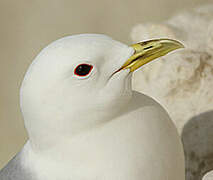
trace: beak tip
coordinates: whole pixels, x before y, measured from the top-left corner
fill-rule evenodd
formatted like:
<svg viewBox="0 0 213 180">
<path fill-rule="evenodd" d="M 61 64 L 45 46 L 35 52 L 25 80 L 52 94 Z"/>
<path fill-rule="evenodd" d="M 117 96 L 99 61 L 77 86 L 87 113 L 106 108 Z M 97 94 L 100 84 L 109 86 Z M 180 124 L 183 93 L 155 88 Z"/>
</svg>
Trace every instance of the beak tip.
<svg viewBox="0 0 213 180">
<path fill-rule="evenodd" d="M 185 48 L 185 46 L 183 45 L 184 44 L 179 41 L 175 40 L 170 40 L 172 43 L 173 41 L 176 46 L 178 48 L 176 49 Z"/>
<path fill-rule="evenodd" d="M 185 48 L 185 47 L 182 43 L 178 41 L 179 45 L 179 48 Z"/>
</svg>

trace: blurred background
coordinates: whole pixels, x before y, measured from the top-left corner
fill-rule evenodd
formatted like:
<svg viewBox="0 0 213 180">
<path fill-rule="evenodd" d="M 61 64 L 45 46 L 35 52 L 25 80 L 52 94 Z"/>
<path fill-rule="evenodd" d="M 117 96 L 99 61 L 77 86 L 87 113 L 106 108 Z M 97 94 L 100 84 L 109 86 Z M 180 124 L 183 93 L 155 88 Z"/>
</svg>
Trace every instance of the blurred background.
<svg viewBox="0 0 213 180">
<path fill-rule="evenodd" d="M 108 1 L 94 0 L 87 1 L 79 0 L 21 0 L 17 1 L 7 0 L 0 0 L 0 53 L 0 133 L 0 169 L 19 151 L 27 139 L 27 134 L 25 130 L 19 106 L 19 90 L 21 82 L 28 67 L 34 58 L 39 52 L 43 48 L 49 43 L 64 36 L 81 33 L 104 33 L 122 42 L 131 43 L 130 33 L 133 26 L 141 23 L 152 22 L 157 22 L 165 21 L 178 12 L 183 10 L 187 10 L 192 8 L 213 1 L 211 0 L 133 0 L 106 0 Z"/>
</svg>

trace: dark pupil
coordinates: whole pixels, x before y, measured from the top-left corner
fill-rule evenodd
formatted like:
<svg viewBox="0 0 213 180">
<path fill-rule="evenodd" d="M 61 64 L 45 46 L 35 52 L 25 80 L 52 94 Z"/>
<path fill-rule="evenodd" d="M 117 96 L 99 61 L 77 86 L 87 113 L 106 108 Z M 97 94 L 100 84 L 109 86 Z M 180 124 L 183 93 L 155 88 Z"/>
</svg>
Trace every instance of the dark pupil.
<svg viewBox="0 0 213 180">
<path fill-rule="evenodd" d="M 86 64 L 81 64 L 83 65 L 80 65 L 76 68 L 75 73 L 78 75 L 83 76 L 87 75 L 90 71 L 91 70 L 91 66 Z"/>
</svg>

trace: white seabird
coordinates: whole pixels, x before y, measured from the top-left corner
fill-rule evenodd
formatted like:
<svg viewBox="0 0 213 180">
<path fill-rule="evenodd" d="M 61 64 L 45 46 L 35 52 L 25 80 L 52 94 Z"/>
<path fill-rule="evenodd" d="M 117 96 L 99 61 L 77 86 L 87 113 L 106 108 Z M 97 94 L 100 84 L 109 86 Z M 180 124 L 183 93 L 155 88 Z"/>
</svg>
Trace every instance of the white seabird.
<svg viewBox="0 0 213 180">
<path fill-rule="evenodd" d="M 23 81 L 20 95 L 22 111 L 26 128 L 29 135 L 29 140 L 19 154 L 4 167 L 0 173 L 0 180 L 184 180 L 185 174 L 183 148 L 175 126 L 162 106 L 149 97 L 132 90 L 131 83 L 132 72 L 148 62 L 171 51 L 183 47 L 177 41 L 165 39 L 152 40 L 128 46 L 103 35 L 91 34 L 83 34 L 66 37 L 56 41 L 45 48 L 35 59 L 29 68 Z"/>
</svg>

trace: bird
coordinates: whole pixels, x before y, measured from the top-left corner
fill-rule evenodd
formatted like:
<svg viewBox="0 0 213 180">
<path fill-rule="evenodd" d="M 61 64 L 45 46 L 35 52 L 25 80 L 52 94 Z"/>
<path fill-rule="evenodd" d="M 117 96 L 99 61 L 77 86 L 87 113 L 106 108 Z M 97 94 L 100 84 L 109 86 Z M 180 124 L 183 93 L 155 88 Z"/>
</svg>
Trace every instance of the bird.
<svg viewBox="0 0 213 180">
<path fill-rule="evenodd" d="M 184 48 L 179 41 L 171 39 L 153 39 L 137 43 L 129 46 L 103 34 L 78 34 L 61 38 L 51 43 L 37 55 L 25 74 L 20 90 L 20 105 L 25 125 L 29 138 L 22 149 L 0 172 L 0 180 L 185 180 L 184 156 L 183 147 L 176 128 L 165 109 L 155 100 L 143 94 L 133 90 L 131 82 L 133 72 L 157 58 L 177 49 Z"/>
</svg>

